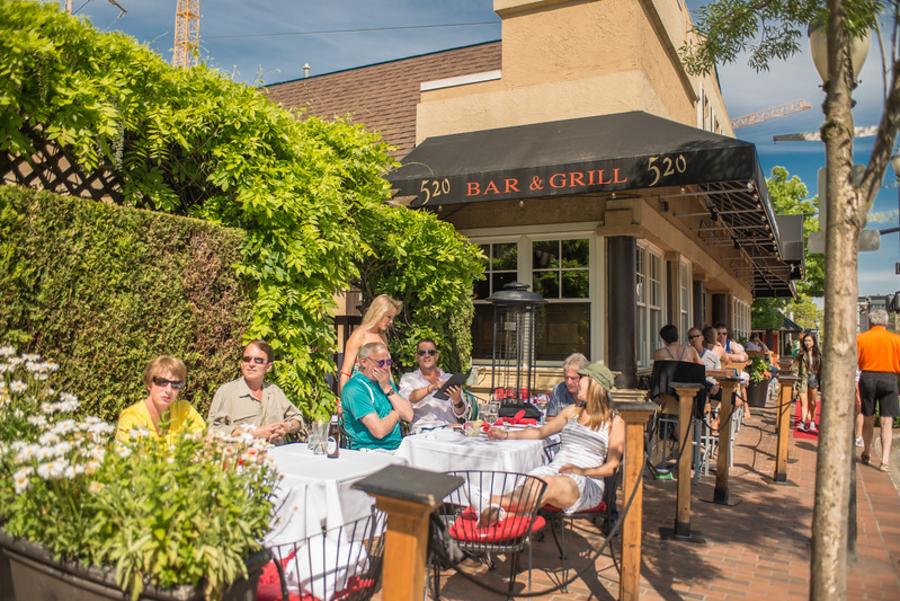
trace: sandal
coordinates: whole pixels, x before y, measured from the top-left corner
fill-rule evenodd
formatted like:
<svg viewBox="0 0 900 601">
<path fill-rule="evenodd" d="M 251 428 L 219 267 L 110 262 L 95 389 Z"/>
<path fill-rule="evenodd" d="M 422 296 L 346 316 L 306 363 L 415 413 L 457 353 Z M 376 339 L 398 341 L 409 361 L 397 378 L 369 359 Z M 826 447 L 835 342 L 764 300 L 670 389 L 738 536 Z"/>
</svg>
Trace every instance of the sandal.
<svg viewBox="0 0 900 601">
<path fill-rule="evenodd" d="M 500 505 L 492 504 L 485 508 L 480 514 L 477 526 L 479 528 L 488 528 L 498 523 L 506 518 L 507 512 Z"/>
<path fill-rule="evenodd" d="M 863 452 L 860 456 L 860 462 L 866 465 L 870 464 L 870 455 Z"/>
</svg>

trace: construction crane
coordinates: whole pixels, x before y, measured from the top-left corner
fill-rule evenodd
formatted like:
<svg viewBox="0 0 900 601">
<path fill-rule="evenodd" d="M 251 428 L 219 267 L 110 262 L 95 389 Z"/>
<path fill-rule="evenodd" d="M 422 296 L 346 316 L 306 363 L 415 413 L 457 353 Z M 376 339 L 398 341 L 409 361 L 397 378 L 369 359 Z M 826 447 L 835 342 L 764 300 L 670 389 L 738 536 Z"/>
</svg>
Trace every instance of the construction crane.
<svg viewBox="0 0 900 601">
<path fill-rule="evenodd" d="M 808 110 L 813 107 L 806 101 L 801 99 L 779 105 L 738 117 L 732 120 L 732 128 L 737 129 L 775 119 L 791 114 Z"/>
<path fill-rule="evenodd" d="M 199 59 L 200 29 L 200 0 L 177 0 L 174 43 L 173 48 L 173 66 L 186 68 L 196 65 Z"/>
</svg>

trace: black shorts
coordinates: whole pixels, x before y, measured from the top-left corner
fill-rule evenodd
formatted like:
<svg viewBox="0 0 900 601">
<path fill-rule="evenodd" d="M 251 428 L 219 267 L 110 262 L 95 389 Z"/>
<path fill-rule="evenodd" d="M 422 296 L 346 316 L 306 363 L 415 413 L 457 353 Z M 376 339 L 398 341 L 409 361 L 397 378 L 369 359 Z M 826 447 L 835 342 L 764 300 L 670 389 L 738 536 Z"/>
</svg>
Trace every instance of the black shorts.
<svg viewBox="0 0 900 601">
<path fill-rule="evenodd" d="M 859 381 L 859 388 L 861 400 L 861 411 L 864 416 L 873 416 L 875 412 L 876 402 L 879 407 L 879 412 L 882 417 L 897 417 L 900 413 L 900 401 L 898 395 L 897 374 L 886 372 L 869 372 L 863 371 Z"/>
</svg>

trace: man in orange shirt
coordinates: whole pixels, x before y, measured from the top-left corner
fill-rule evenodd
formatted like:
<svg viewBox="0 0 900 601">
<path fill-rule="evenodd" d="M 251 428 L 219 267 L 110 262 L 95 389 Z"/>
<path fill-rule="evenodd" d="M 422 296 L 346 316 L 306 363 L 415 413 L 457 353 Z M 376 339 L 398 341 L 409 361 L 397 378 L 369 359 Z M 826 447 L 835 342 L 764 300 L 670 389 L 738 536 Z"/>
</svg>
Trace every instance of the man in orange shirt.
<svg viewBox="0 0 900 601">
<path fill-rule="evenodd" d="M 865 464 L 869 463 L 872 438 L 874 433 L 874 418 L 876 402 L 879 406 L 881 431 L 882 454 L 881 471 L 888 471 L 891 447 L 893 419 L 900 414 L 900 402 L 898 398 L 897 378 L 900 373 L 900 335 L 887 331 L 888 317 L 887 312 L 879 309 L 869 313 L 870 330 L 858 335 L 858 366 L 861 372 L 859 387 L 861 399 L 861 410 L 864 417 L 863 430 L 863 451 L 860 459 Z"/>
</svg>

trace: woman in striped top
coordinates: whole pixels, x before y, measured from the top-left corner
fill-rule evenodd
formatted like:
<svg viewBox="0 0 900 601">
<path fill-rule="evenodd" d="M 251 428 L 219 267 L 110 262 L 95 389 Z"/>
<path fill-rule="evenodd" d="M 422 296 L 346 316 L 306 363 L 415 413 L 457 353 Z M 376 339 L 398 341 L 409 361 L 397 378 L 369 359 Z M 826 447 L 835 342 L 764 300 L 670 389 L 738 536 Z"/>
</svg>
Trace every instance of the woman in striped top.
<svg viewBox="0 0 900 601">
<path fill-rule="evenodd" d="M 550 464 L 534 469 L 528 474 L 538 477 L 548 483 L 541 502 L 563 508 L 567 514 L 589 509 L 598 505 L 603 498 L 604 478 L 614 474 L 620 463 L 623 454 L 625 433 L 624 420 L 610 408 L 608 390 L 613 385 L 614 377 L 611 371 L 600 363 L 592 363 L 577 371 L 581 376 L 577 403 L 567 407 L 542 427 L 512 432 L 494 428 L 488 433 L 492 439 L 542 439 L 561 432 L 561 448 Z M 492 522 L 504 511 L 516 511 L 509 504 L 511 499 L 521 498 L 521 491 L 514 492 L 494 499 L 491 507 L 482 512 L 482 522 Z"/>
</svg>

